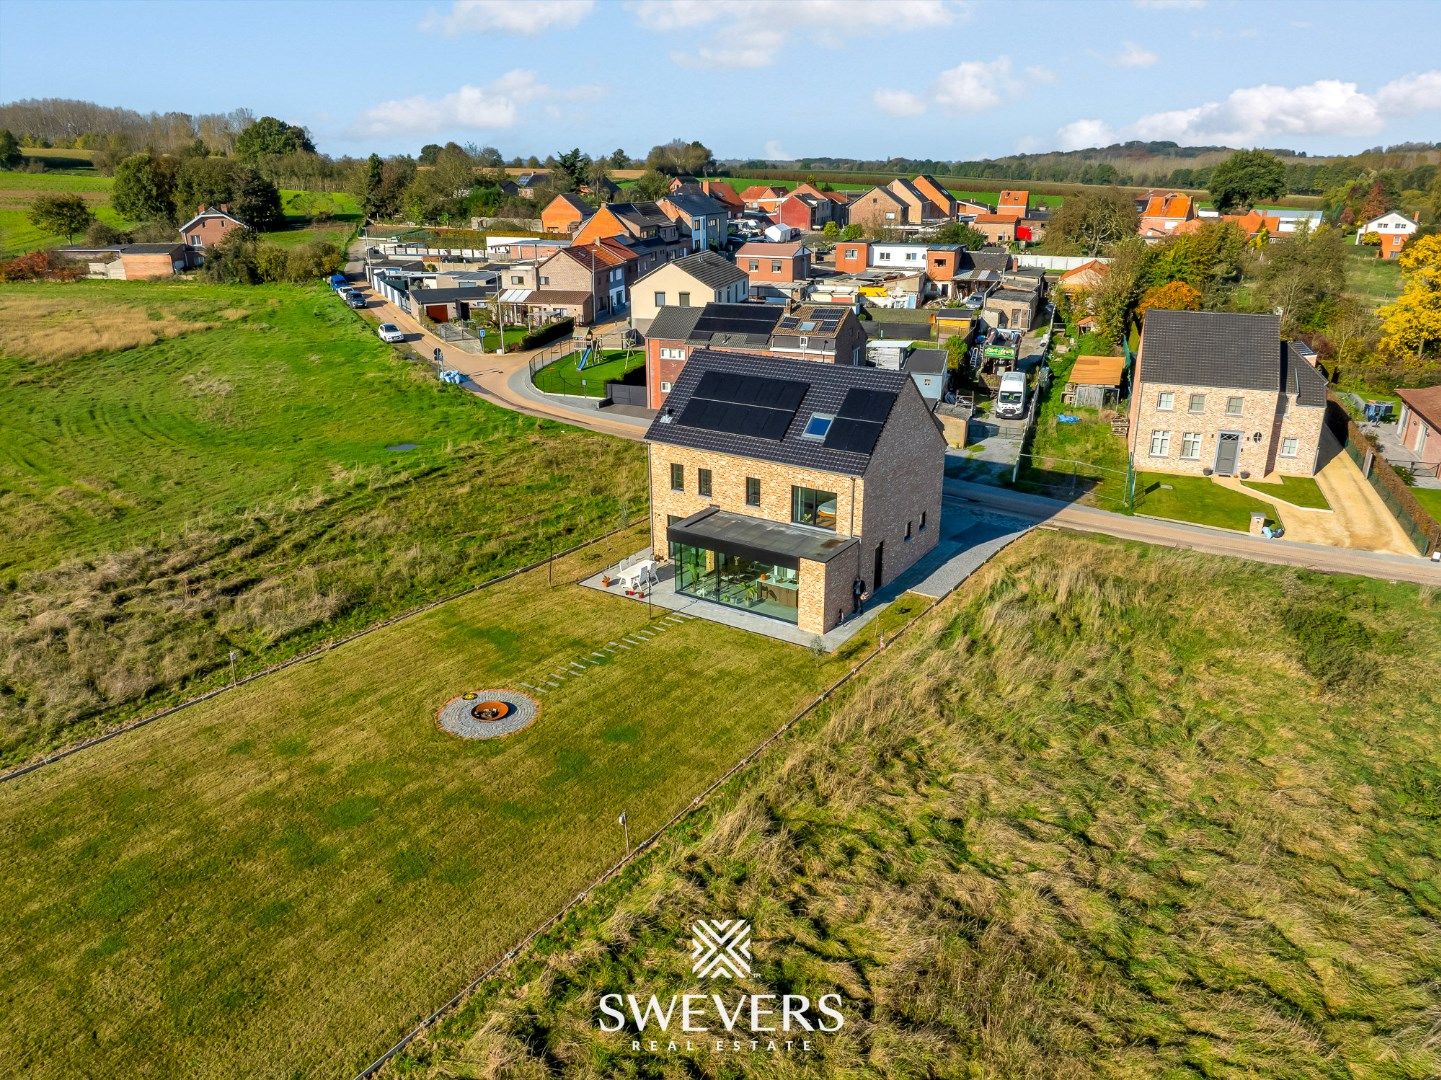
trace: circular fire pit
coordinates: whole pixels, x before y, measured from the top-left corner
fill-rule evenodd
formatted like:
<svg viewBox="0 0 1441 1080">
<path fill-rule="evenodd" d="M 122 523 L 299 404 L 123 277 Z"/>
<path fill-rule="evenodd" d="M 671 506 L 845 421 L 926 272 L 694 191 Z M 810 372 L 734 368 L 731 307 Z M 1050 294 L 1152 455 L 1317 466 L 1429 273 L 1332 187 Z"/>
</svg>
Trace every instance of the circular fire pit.
<svg viewBox="0 0 1441 1080">
<path fill-rule="evenodd" d="M 534 721 L 539 711 L 539 704 L 528 695 L 512 690 L 484 690 L 466 693 L 452 700 L 439 710 L 437 721 L 440 728 L 450 734 L 467 739 L 479 739 L 499 737 L 520 730 Z"/>
</svg>

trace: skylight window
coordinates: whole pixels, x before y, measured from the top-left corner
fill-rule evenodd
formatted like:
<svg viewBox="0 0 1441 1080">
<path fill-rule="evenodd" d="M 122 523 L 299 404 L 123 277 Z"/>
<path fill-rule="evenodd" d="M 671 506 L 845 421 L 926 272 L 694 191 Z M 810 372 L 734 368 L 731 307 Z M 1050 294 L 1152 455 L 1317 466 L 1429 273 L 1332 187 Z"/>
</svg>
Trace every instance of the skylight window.
<svg viewBox="0 0 1441 1080">
<path fill-rule="evenodd" d="M 804 437 L 818 439 L 824 439 L 829 431 L 834 415 L 816 413 L 809 419 L 803 433 Z"/>
<path fill-rule="evenodd" d="M 814 321 L 804 321 L 799 324 L 799 330 L 803 332 L 813 331 L 818 324 Z"/>
</svg>

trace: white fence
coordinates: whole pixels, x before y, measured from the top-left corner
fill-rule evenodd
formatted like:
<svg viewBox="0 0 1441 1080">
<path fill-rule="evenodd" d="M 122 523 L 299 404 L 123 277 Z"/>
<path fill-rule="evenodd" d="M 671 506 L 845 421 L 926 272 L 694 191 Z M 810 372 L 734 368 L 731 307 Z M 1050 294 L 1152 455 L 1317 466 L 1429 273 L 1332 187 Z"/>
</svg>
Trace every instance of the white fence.
<svg viewBox="0 0 1441 1080">
<path fill-rule="evenodd" d="M 1014 256 L 1017 266 L 1057 271 L 1067 271 L 1093 261 L 1108 265 L 1111 259 L 1103 257 L 1042 255 L 1022 252 Z"/>
</svg>

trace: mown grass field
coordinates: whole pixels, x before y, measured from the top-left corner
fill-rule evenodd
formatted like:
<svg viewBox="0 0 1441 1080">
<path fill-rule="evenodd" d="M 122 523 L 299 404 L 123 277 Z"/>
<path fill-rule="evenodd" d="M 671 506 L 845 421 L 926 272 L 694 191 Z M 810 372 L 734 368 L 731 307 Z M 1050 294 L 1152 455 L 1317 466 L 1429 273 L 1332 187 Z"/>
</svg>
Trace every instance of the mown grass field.
<svg viewBox="0 0 1441 1080">
<path fill-rule="evenodd" d="M 385 1075 L 433 1079 L 482 1076 L 967 1077 L 1426 1077 L 1440 1074 L 1441 954 L 1441 600 L 1436 592 L 1061 534 L 1019 540 L 926 616 L 816 723 L 803 727 L 629 873 L 592 898 Z M 701 1036 L 696 1051 L 661 1052 L 631 1051 L 632 1034 L 597 1031 L 599 994 L 711 993 L 689 970 L 690 923 L 738 916 L 754 924 L 753 975 L 721 993 L 843 994 L 843 1033 L 813 1038 L 813 1053 L 713 1052 Z"/>
<path fill-rule="evenodd" d="M 1288 477 L 1279 477 L 1279 482 L 1251 480 L 1242 482 L 1244 486 L 1261 493 L 1268 493 L 1297 506 L 1321 509 L 1330 509 L 1329 505 L 1317 482 L 1311 477 Z"/>
<path fill-rule="evenodd" d="M 645 365 L 645 352 L 640 349 L 604 350 L 600 359 L 589 363 L 582 371 L 577 368 L 582 352 L 571 353 L 537 370 L 533 381 L 537 388 L 547 393 L 589 396 L 599 398 L 604 396 L 606 381 L 619 381 L 630 371 Z"/>
<path fill-rule="evenodd" d="M 0 862 L 0 965 L 6 1016 L 0 1048 L 8 1067 L 27 1077 L 124 1076 L 135 1077 L 350 1076 L 599 874 L 623 853 L 620 812 L 637 840 L 656 828 L 872 645 L 876 626 L 835 658 L 696 619 L 555 681 L 533 726 L 500 740 L 464 743 L 436 727 L 436 710 L 463 691 L 537 683 L 655 621 L 648 606 L 570 584 L 645 544 L 637 525 L 618 537 L 387 628 L 0 787 L 0 830 L 8 856 Z M 907 615 L 905 602 L 889 613 L 888 628 Z"/>
<path fill-rule="evenodd" d="M 1441 522 L 1441 489 L 1413 487 L 1409 489 L 1411 493 L 1436 521 Z"/>
<path fill-rule="evenodd" d="M 1394 260 L 1385 260 L 1378 258 L 1374 247 L 1353 245 L 1347 248 L 1347 284 L 1350 292 L 1373 309 L 1393 301 L 1400 294 L 1401 280 L 1399 264 Z"/>
<path fill-rule="evenodd" d="M 644 513 L 644 458 L 635 445 L 501 410 L 455 388 L 442 388 L 423 366 L 405 362 L 323 286 L 215 286 L 185 281 L 13 285 L 0 288 L 0 511 L 6 525 L 0 569 L 0 763 L 12 763 L 226 680 L 232 648 L 241 674 L 617 526 Z"/>
<path fill-rule="evenodd" d="M 29 205 L 38 194 L 79 194 L 99 219 L 121 230 L 138 225 L 116 213 L 109 202 L 114 179 L 83 169 L 37 173 L 0 171 L 0 257 L 8 257 L 73 242 L 65 235 L 47 233 L 28 222 Z M 267 241 L 292 246 L 315 240 L 326 240 L 341 247 L 363 218 L 354 196 L 344 192 L 318 193 L 284 189 L 280 192 L 287 227 L 263 235 Z M 311 212 L 316 199 L 322 201 L 329 213 L 329 220 L 312 221 Z M 74 242 L 83 242 L 83 237 L 76 236 Z"/>
<path fill-rule="evenodd" d="M 1273 504 L 1256 499 L 1216 483 L 1210 478 L 1138 471 L 1135 483 L 1135 511 L 1140 514 L 1241 531 L 1249 531 L 1251 512 L 1265 512 L 1269 524 L 1276 525 L 1276 511 Z"/>
</svg>

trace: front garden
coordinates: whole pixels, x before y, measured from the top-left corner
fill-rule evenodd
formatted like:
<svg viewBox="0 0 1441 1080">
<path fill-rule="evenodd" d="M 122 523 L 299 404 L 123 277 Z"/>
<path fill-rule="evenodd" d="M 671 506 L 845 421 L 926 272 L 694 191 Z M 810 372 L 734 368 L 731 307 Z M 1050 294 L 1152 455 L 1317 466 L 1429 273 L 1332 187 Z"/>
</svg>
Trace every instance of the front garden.
<svg viewBox="0 0 1441 1080">
<path fill-rule="evenodd" d="M 610 349 L 602 351 L 599 358 L 592 356 L 583 368 L 579 366 L 587 352 L 583 349 L 568 354 L 536 371 L 533 381 L 537 389 L 547 393 L 595 397 L 605 397 L 605 384 L 610 381 L 623 381 L 630 373 L 643 369 L 645 365 L 645 351 L 638 349 Z"/>
</svg>

